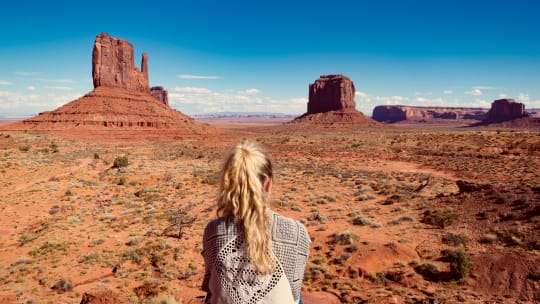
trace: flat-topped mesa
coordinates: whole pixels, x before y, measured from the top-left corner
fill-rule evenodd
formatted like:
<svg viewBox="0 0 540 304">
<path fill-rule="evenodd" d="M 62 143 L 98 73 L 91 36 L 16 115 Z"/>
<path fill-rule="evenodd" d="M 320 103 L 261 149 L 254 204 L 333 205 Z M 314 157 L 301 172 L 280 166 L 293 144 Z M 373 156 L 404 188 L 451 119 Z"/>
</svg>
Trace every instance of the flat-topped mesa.
<svg viewBox="0 0 540 304">
<path fill-rule="evenodd" d="M 112 87 L 120 87 L 131 91 L 146 92 L 150 92 L 148 74 L 148 57 L 146 53 L 142 53 L 141 71 L 134 65 L 134 48 L 132 44 L 125 40 L 117 38 L 113 38 L 106 33 L 100 33 L 96 38 L 93 49 L 92 58 L 92 73 L 94 88 L 101 86 Z"/>
<path fill-rule="evenodd" d="M 380 124 L 356 110 L 356 104 L 354 100 L 355 94 L 355 87 L 353 83 L 347 76 L 341 75 L 323 75 L 313 83 L 309 85 L 309 100 L 307 106 L 307 112 L 291 121 L 290 123 L 305 125 L 311 128 L 314 126 L 321 126 L 325 128 L 345 128 L 363 126 L 376 126 Z"/>
<path fill-rule="evenodd" d="M 322 75 L 314 83 L 309 85 L 309 100 L 306 114 L 322 113 L 331 111 L 351 109 L 355 109 L 356 105 L 354 100 L 355 92 L 355 88 L 353 83 L 347 76 L 341 75 Z"/>
<path fill-rule="evenodd" d="M 437 121 L 451 121 L 478 120 L 478 121 L 483 120 L 489 109 L 477 108 L 451 107 L 429 107 L 394 105 L 381 105 L 375 107 L 372 114 L 373 119 L 380 122 L 392 123 L 402 121 L 424 122 Z"/>
<path fill-rule="evenodd" d="M 169 105 L 168 98 L 168 91 L 166 90 L 161 86 L 155 86 L 150 89 L 153 97 L 162 103 L 168 106 Z"/>
<path fill-rule="evenodd" d="M 519 103 L 512 99 L 501 99 L 493 101 L 491 108 L 484 119 L 483 123 L 494 123 L 506 121 L 526 116 L 525 107 L 523 103 Z"/>
</svg>

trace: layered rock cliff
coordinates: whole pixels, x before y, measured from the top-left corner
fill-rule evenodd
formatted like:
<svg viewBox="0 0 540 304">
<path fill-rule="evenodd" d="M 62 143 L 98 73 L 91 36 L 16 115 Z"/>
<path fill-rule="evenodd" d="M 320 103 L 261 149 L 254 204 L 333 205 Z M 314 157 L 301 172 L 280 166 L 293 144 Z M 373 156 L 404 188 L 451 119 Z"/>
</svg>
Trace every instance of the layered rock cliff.
<svg viewBox="0 0 540 304">
<path fill-rule="evenodd" d="M 445 107 L 423 107 L 394 105 L 385 105 L 383 106 L 376 106 L 373 111 L 372 118 L 377 121 L 381 122 L 392 123 L 402 121 L 424 122 L 435 121 L 442 121 L 479 120 L 483 120 L 489 109 L 477 108 Z"/>
<path fill-rule="evenodd" d="M 134 48 L 132 44 L 125 40 L 111 37 L 106 33 L 102 33 L 96 36 L 92 54 L 92 74 L 94 89 L 100 86 L 113 87 L 118 87 L 126 89 L 130 91 L 149 92 L 148 67 L 148 57 L 146 53 L 142 54 L 141 70 L 137 69 L 134 64 Z"/>
<path fill-rule="evenodd" d="M 512 99 L 501 99 L 493 101 L 491 108 L 482 122 L 487 124 L 492 123 L 496 123 L 515 119 L 527 116 L 525 111 L 525 107 L 523 103 L 519 103 Z"/>
<path fill-rule="evenodd" d="M 313 83 L 309 85 L 309 100 L 306 114 L 324 113 L 324 112 L 348 109 L 355 109 L 356 105 L 354 100 L 355 92 L 355 88 L 353 83 L 347 76 L 341 75 L 323 75 Z"/>
</svg>

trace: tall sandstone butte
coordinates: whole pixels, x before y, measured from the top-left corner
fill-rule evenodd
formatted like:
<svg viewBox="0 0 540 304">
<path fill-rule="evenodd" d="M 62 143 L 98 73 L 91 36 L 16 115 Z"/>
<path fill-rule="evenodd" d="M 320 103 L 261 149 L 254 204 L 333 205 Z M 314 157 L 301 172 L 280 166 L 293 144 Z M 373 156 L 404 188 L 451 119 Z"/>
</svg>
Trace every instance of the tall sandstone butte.
<svg viewBox="0 0 540 304">
<path fill-rule="evenodd" d="M 134 65 L 134 48 L 132 44 L 125 40 L 117 38 L 113 38 L 106 33 L 100 33 L 96 38 L 93 49 L 92 58 L 92 73 L 94 88 L 102 86 L 109 87 L 120 87 L 131 91 L 146 92 L 150 92 L 148 74 L 148 57 L 146 53 L 142 53 L 141 71 Z"/>
<path fill-rule="evenodd" d="M 307 112 L 301 116 L 294 119 L 291 123 L 306 123 L 310 125 L 320 125 L 324 127 L 335 127 L 348 125 L 351 126 L 371 126 L 378 125 L 378 123 L 356 110 L 355 95 L 355 87 L 352 81 L 345 75 L 337 74 L 339 75 L 323 75 L 312 84 L 309 85 L 309 100 L 307 106 Z"/>
<path fill-rule="evenodd" d="M 127 129 L 148 129 L 165 128 L 192 133 L 206 133 L 215 130 L 206 124 L 198 123 L 188 116 L 168 106 L 166 91 L 161 88 L 158 101 L 151 93 L 148 78 L 148 56 L 143 53 L 141 71 L 134 66 L 133 53 L 133 46 L 127 41 L 117 38 L 111 38 L 107 33 L 102 33 L 96 36 L 92 56 L 92 73 L 95 89 L 80 98 L 72 101 L 52 111 L 44 112 L 34 117 L 25 120 L 18 124 L 14 124 L 9 128 L 13 129 L 64 130 L 73 128 L 86 129 L 120 128 Z"/>
<path fill-rule="evenodd" d="M 493 101 L 491 108 L 486 115 L 486 117 L 482 123 L 495 123 L 507 121 L 526 116 L 525 107 L 523 103 L 519 103 L 512 99 L 501 99 Z"/>
<path fill-rule="evenodd" d="M 355 88 L 353 83 L 347 76 L 341 75 L 322 75 L 314 83 L 309 85 L 309 99 L 308 103 L 307 114 L 322 113 L 332 111 L 350 109 L 355 109 L 356 105 L 354 100 L 355 94 Z"/>
</svg>

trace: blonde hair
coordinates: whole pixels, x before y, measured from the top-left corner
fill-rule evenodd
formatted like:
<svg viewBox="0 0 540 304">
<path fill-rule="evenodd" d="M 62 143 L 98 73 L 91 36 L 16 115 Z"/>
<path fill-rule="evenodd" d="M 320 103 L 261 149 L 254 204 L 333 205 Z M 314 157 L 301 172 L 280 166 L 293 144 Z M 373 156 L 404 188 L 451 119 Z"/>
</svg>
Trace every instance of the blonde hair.
<svg viewBox="0 0 540 304">
<path fill-rule="evenodd" d="M 263 188 L 268 179 L 272 180 L 272 164 L 267 154 L 255 142 L 244 140 L 233 147 L 225 162 L 223 167 L 217 205 L 217 216 L 233 216 L 235 221 L 243 223 L 244 237 L 248 254 L 256 270 L 263 274 L 271 273 L 276 269 L 271 248 L 270 229 L 270 221 L 267 211 L 266 197 Z"/>
</svg>

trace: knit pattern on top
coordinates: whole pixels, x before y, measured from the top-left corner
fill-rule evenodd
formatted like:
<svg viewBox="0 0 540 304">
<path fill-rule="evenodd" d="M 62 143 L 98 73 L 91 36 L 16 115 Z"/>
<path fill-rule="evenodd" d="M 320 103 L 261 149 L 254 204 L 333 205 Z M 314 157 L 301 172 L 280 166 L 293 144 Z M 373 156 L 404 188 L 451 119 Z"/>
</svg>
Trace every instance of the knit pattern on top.
<svg viewBox="0 0 540 304">
<path fill-rule="evenodd" d="M 280 278 L 284 273 L 282 267 L 278 264 L 275 272 L 264 276 L 258 273 L 249 259 L 244 241 L 242 237 L 236 237 L 220 250 L 217 256 L 215 264 L 215 269 L 220 279 L 221 285 L 226 291 L 233 303 L 240 304 L 255 304 L 262 300 L 276 285 Z"/>
<path fill-rule="evenodd" d="M 205 273 L 202 285 L 203 290 L 209 292 L 209 283 L 212 270 L 219 265 L 220 279 L 223 288 L 232 288 L 232 294 L 256 294 L 259 289 L 261 294 L 272 289 L 284 272 L 291 286 L 294 300 L 298 301 L 300 297 L 302 280 L 309 253 L 310 238 L 305 227 L 297 221 L 280 215 L 274 212 L 270 212 L 271 224 L 272 249 L 278 265 L 275 273 L 270 275 L 266 278 L 255 272 L 254 268 L 249 260 L 243 239 L 243 228 L 241 223 L 235 223 L 233 217 L 219 218 L 208 223 L 205 229 L 203 240 L 203 255 L 205 262 Z M 225 284 L 222 278 L 235 275 L 240 277 L 226 279 L 227 281 L 250 282 L 256 288 L 249 284 L 245 284 L 241 287 L 251 290 L 233 291 L 238 287 Z M 233 269 L 229 269 L 229 264 L 234 265 Z M 247 297 L 241 300 L 248 300 Z"/>
</svg>

